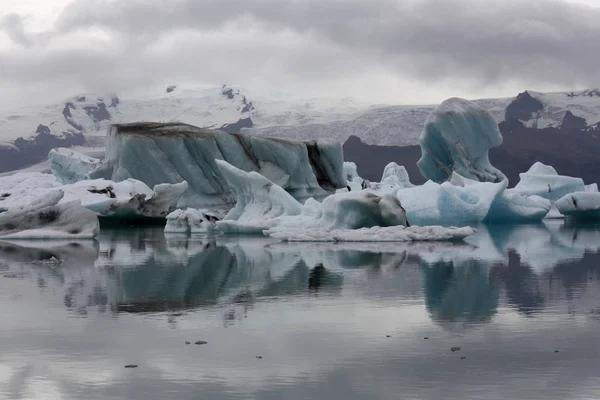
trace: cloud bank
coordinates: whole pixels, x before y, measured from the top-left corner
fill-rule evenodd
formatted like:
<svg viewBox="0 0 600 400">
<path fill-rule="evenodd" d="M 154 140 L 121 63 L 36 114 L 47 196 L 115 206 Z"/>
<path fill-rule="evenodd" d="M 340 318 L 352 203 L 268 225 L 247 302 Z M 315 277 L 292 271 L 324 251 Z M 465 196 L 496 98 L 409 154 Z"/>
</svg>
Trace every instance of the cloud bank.
<svg viewBox="0 0 600 400">
<path fill-rule="evenodd" d="M 559 0 L 513 0 L 493 1 L 471 0 L 227 0 L 75 0 L 64 7 L 53 24 L 42 28 L 25 24 L 28 16 L 12 13 L 0 17 L 0 82 L 5 88 L 2 105 L 17 103 L 22 96 L 41 100 L 49 95 L 66 96 L 76 91 L 125 91 L 152 85 L 183 82 L 228 83 L 311 93 L 318 95 L 350 95 L 370 100 L 414 104 L 440 101 L 452 95 L 471 97 L 514 94 L 527 88 L 542 90 L 587 88 L 600 86 L 600 8 Z"/>
</svg>

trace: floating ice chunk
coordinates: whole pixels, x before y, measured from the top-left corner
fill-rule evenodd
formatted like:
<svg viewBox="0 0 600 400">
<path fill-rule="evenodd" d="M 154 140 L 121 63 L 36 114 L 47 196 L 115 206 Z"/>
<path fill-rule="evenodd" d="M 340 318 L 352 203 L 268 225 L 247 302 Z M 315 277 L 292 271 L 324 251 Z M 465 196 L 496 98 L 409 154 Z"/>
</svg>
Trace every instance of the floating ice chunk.
<svg viewBox="0 0 600 400">
<path fill-rule="evenodd" d="M 538 196 L 525 196 L 506 188 L 508 181 L 506 180 L 500 183 L 504 189 L 493 201 L 485 218 L 485 222 L 528 222 L 539 221 L 544 218 L 551 208 L 551 202 Z M 454 172 L 449 182 L 456 186 L 467 187 L 473 185 L 479 185 L 482 183 L 465 178 L 455 173 Z"/>
<path fill-rule="evenodd" d="M 545 165 L 539 162 L 535 162 L 532 166 L 526 173 L 519 174 L 520 178 L 519 182 L 512 191 L 524 195 L 536 195 L 550 200 L 553 202 L 570 193 L 577 192 L 585 192 L 585 186 L 582 178 L 571 177 L 558 175 L 557 171 L 553 167 Z"/>
<path fill-rule="evenodd" d="M 400 202 L 395 196 L 391 195 L 378 196 L 367 191 L 362 191 L 358 192 L 340 193 L 326 197 L 321 204 L 321 215 L 317 220 L 318 227 L 326 229 L 352 229 L 367 228 L 377 226 L 384 227 L 400 225 L 407 225 L 406 213 Z"/>
<path fill-rule="evenodd" d="M 476 230 L 470 227 L 465 227 L 457 228 L 453 227 L 447 228 L 439 226 L 417 227 L 392 226 L 394 227 L 376 227 L 357 229 L 338 229 L 330 230 L 319 228 L 284 228 L 276 227 L 268 230 L 264 233 L 271 237 L 286 241 L 297 242 L 301 241 L 306 242 L 393 242 L 420 241 L 438 241 L 461 240 L 474 234 Z"/>
<path fill-rule="evenodd" d="M 600 193 L 596 192 L 577 192 L 568 194 L 556 201 L 556 206 L 558 210 L 562 215 L 579 219 L 588 219 L 595 220 L 600 219 Z"/>
<path fill-rule="evenodd" d="M 422 156 L 417 165 L 423 176 L 435 182 L 440 183 L 449 179 L 454 171 L 465 177 L 484 182 L 500 182 L 506 178 L 502 172 L 492 166 L 489 161 L 488 154 L 489 148 L 498 146 L 503 142 L 497 123 L 491 114 L 482 108 L 467 100 L 452 98 L 443 102 L 428 118 L 420 138 Z"/>
<path fill-rule="evenodd" d="M 343 165 L 344 172 L 344 176 L 347 181 L 347 184 L 351 191 L 359 191 L 363 189 L 361 187 L 363 180 L 358 174 L 356 164 L 353 162 L 344 162 Z M 338 189 L 338 192 L 343 192 L 347 191 L 347 189 Z"/>
<path fill-rule="evenodd" d="M 493 202 L 485 219 L 486 222 L 529 222 L 542 220 L 549 212 L 551 208 L 551 201 L 538 196 L 525 196 L 507 189 L 498 197 Z"/>
<path fill-rule="evenodd" d="M 78 201 L 59 204 L 65 193 L 61 190 L 52 190 L 42 197 L 34 199 L 31 203 L 17 207 L 10 211 L 0 214 L 0 237 L 7 239 L 39 239 L 43 238 L 54 239 L 82 239 L 95 237 L 99 230 L 98 218 L 94 213 L 81 206 Z"/>
<path fill-rule="evenodd" d="M 95 170 L 99 166 L 100 160 L 85 155 L 66 148 L 60 148 L 56 149 L 52 149 L 48 155 L 50 162 L 50 167 L 53 175 L 55 175 L 60 182 L 64 184 L 74 183 L 81 180 L 87 179 L 88 174 Z"/>
<path fill-rule="evenodd" d="M 274 219 L 281 216 L 300 215 L 302 205 L 287 192 L 257 172 L 245 172 L 222 160 L 215 160 L 216 164 L 237 197 L 237 203 L 229 212 L 222 221 L 217 222 L 217 226 L 226 233 L 259 233 L 275 224 Z"/>
<path fill-rule="evenodd" d="M 398 190 L 397 195 L 406 210 L 407 218 L 411 225 L 425 226 L 432 225 L 464 225 L 476 223 L 483 221 L 489 213 L 492 203 L 500 196 L 507 186 L 507 180 L 499 183 L 477 182 L 462 186 L 458 185 L 460 177 L 454 177 L 454 184 L 447 182 L 440 184 L 430 181 L 420 186 Z"/>
<path fill-rule="evenodd" d="M 81 201 L 83 206 L 104 217 L 163 218 L 175 209 L 179 199 L 187 189 L 187 183 L 155 185 L 154 191 L 142 182 L 134 180 L 126 180 L 118 183 L 104 179 L 86 180 L 67 185 L 60 185 L 55 177 L 49 174 L 29 173 L 22 173 L 0 178 L 0 206 L 6 210 L 18 209 L 22 204 L 28 204 L 37 197 L 42 196 L 58 188 L 64 192 L 64 197 L 60 200 L 61 204 L 77 200 Z"/>
<path fill-rule="evenodd" d="M 384 169 L 384 170 L 380 184 L 384 185 L 388 185 L 395 186 L 399 188 L 404 188 L 415 187 L 410 181 L 408 173 L 405 167 L 399 165 L 394 162 L 390 162 Z"/>
<path fill-rule="evenodd" d="M 288 193 L 256 172 L 245 172 L 221 160 L 217 160 L 216 163 L 236 194 L 238 200 L 236 205 L 225 217 L 222 221 L 217 222 L 217 226 L 226 233 L 261 233 L 266 229 L 276 226 L 307 227 L 317 227 L 327 229 L 356 229 L 365 227 L 403 225 L 407 224 L 404 210 L 395 196 L 389 195 L 381 197 L 366 191 L 338 193 L 327 197 L 322 203 L 309 198 L 304 207 Z"/>
<path fill-rule="evenodd" d="M 174 211 L 167 216 L 167 223 L 164 232 L 167 233 L 211 233 L 220 232 L 219 228 L 217 228 L 216 223 L 220 218 L 207 211 L 188 208 L 184 210 L 180 209 Z"/>
<path fill-rule="evenodd" d="M 595 183 L 584 186 L 586 187 L 585 188 L 585 192 L 593 192 L 591 193 L 599 192 L 598 185 Z"/>
<path fill-rule="evenodd" d="M 345 179 L 350 182 L 355 180 L 357 179 L 361 179 L 357 171 L 357 166 L 354 162 L 350 162 L 346 161 L 343 163 L 343 167 L 344 175 Z"/>
</svg>

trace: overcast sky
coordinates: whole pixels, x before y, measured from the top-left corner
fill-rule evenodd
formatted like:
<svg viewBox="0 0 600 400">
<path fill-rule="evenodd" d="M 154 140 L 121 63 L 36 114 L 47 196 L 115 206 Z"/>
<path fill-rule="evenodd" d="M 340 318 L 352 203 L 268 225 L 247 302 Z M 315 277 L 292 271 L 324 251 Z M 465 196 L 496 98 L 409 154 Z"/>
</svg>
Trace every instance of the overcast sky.
<svg viewBox="0 0 600 400">
<path fill-rule="evenodd" d="M 24 104 L 43 104 L 82 92 L 115 92 L 123 95 L 134 90 L 161 85 L 192 82 L 214 84 L 228 83 L 237 86 L 318 96 L 351 96 L 367 101 L 406 104 L 437 103 L 452 95 L 470 98 L 513 95 L 525 89 L 545 91 L 600 87 L 600 0 L 245 0 L 0 0 L 0 109 L 15 108 Z"/>
</svg>

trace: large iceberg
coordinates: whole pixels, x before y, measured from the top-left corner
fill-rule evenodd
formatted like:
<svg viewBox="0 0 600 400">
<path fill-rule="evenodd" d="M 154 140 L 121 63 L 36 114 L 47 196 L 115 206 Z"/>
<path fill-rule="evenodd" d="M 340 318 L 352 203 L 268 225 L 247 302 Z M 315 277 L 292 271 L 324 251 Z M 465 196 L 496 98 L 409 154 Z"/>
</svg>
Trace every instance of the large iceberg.
<svg viewBox="0 0 600 400">
<path fill-rule="evenodd" d="M 396 194 L 407 211 L 407 218 L 411 224 L 420 226 L 433 225 L 449 226 L 454 225 L 467 225 L 482 222 L 528 222 L 541 220 L 550 210 L 550 201 L 537 196 L 529 196 L 514 192 L 506 187 L 509 181 L 505 180 L 498 183 L 480 182 L 465 178 L 454 172 L 449 180 L 440 184 L 430 181 L 420 186 L 398 190 Z"/>
<path fill-rule="evenodd" d="M 227 133 L 222 131 L 206 129 L 180 123 L 131 123 L 111 126 L 106 137 L 106 154 L 101 166 L 89 176 L 93 178 L 102 178 L 120 181 L 130 178 L 139 180 L 150 186 L 162 183 L 178 183 L 187 180 L 189 188 L 181 200 L 179 207 L 233 206 L 235 198 L 215 161 L 224 160 L 243 171 L 259 173 L 291 194 L 294 198 L 303 200 L 312 196 L 321 197 L 347 186 L 343 171 L 343 158 L 340 144 L 322 140 L 302 142 Z"/>
<path fill-rule="evenodd" d="M 77 201 L 58 204 L 64 198 L 64 191 L 55 189 L 36 199 L 26 204 L 23 204 L 8 211 L 0 214 L 0 239 L 39 239 L 44 238 L 67 239 L 77 239 L 92 238 L 96 236 L 99 230 L 99 224 L 96 214 L 86 209 Z"/>
<path fill-rule="evenodd" d="M 596 192 L 577 192 L 568 194 L 556 201 L 556 206 L 559 212 L 564 216 L 587 220 L 596 220 L 600 219 L 600 193 Z"/>
<path fill-rule="evenodd" d="M 432 225 L 456 226 L 477 223 L 483 221 L 487 216 L 493 203 L 502 193 L 506 187 L 506 183 L 479 183 L 462 186 L 455 185 L 450 182 L 438 183 L 428 181 L 424 185 L 398 190 L 397 195 L 406 210 L 408 220 L 413 225 L 425 226 Z"/>
<path fill-rule="evenodd" d="M 338 193 L 327 197 L 322 203 L 310 198 L 303 206 L 283 189 L 256 172 L 245 172 L 221 160 L 216 160 L 217 164 L 237 196 L 237 204 L 222 220 L 217 222 L 217 226 L 226 233 L 260 233 L 274 226 L 317 228 L 329 230 L 334 229 L 354 229 L 384 226 L 407 225 L 405 212 L 397 198 L 391 195 L 381 197 L 366 191 Z"/>
<path fill-rule="evenodd" d="M 176 184 L 160 184 L 151 189 L 142 182 L 130 179 L 119 182 L 101 179 L 79 181 L 72 184 L 62 185 L 54 175 L 39 173 L 18 173 L 13 175 L 0 178 L 0 207 L 4 210 L 11 211 L 31 202 L 38 197 L 42 197 L 58 189 L 64 193 L 60 200 L 61 204 L 79 200 L 84 207 L 103 217 L 148 218 L 165 218 L 168 214 L 176 209 L 176 205 L 179 199 L 187 189 L 187 183 L 183 182 Z"/>
<path fill-rule="evenodd" d="M 584 181 L 580 178 L 559 175 L 555 169 L 551 166 L 545 165 L 540 162 L 535 162 L 526 173 L 519 174 L 520 180 L 518 184 L 514 188 L 513 192 L 525 195 L 536 195 L 555 202 L 557 200 L 570 193 L 579 192 L 585 192 L 586 188 Z"/>
<path fill-rule="evenodd" d="M 506 178 L 502 172 L 492 166 L 489 161 L 488 154 L 489 148 L 499 146 L 502 142 L 502 137 L 496 121 L 491 114 L 484 109 L 469 101 L 457 98 L 452 98 L 445 101 L 428 117 L 423 131 L 419 139 L 422 153 L 421 157 L 417 164 L 424 177 L 438 183 L 444 182 L 452 176 L 453 171 L 465 177 L 484 182 L 500 182 Z"/>
</svg>

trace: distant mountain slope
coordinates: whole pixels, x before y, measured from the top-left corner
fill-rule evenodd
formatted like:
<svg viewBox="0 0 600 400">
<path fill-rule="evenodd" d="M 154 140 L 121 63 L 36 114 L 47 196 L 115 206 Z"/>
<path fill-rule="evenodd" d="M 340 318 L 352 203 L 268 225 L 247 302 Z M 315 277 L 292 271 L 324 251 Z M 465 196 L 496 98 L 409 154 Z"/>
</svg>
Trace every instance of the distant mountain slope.
<svg viewBox="0 0 600 400">
<path fill-rule="evenodd" d="M 86 94 L 73 97 L 61 103 L 42 107 L 30 107 L 0 116 L 0 139 L 6 143 L 0 146 L 0 172 L 21 168 L 43 160 L 52 147 L 77 145 L 102 146 L 106 127 L 113 123 L 144 121 L 172 122 L 177 121 L 203 127 L 220 128 L 233 133 L 237 132 L 302 140 L 326 138 L 344 142 L 353 135 L 366 144 L 393 146 L 416 146 L 424 123 L 435 106 L 411 106 L 366 104 L 351 99 L 303 98 L 282 94 L 263 95 L 223 85 L 219 87 L 195 88 L 172 85 L 143 95 L 127 96 Z M 478 104 L 491 112 L 500 125 L 508 123 L 514 135 L 525 135 L 522 145 L 529 150 L 518 149 L 518 165 L 523 165 L 536 152 L 535 141 L 528 137 L 535 132 L 544 133 L 538 140 L 547 140 L 557 134 L 561 135 L 557 142 L 582 140 L 586 148 L 595 148 L 592 139 L 578 134 L 584 132 L 598 133 L 600 125 L 600 90 L 588 90 L 581 92 L 544 93 L 526 91 L 513 98 L 475 100 Z M 555 145 L 538 143 L 542 148 Z"/>
</svg>

